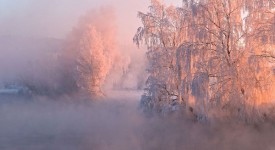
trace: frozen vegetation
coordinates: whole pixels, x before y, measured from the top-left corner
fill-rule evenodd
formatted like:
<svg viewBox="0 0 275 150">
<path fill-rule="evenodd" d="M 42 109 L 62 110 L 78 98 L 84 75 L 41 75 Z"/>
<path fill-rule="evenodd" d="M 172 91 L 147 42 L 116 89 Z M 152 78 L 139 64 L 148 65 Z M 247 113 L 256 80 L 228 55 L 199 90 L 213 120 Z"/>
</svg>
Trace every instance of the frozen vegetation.
<svg viewBox="0 0 275 150">
<path fill-rule="evenodd" d="M 253 0 L 249 1 L 243 0 L 222 0 L 218 1 L 214 0 L 183 0 L 182 6 L 178 7 L 172 6 L 167 6 L 158 0 L 152 0 L 148 12 L 139 12 L 138 15 L 142 22 L 143 26 L 139 27 L 133 41 L 139 46 L 143 44 L 147 46 L 148 70 L 149 76 L 146 83 L 145 93 L 142 97 L 142 101 L 145 111 L 149 111 L 165 113 L 175 110 L 176 106 L 179 110 L 183 110 L 188 114 L 194 115 L 199 120 L 210 120 L 217 117 L 232 117 L 247 122 L 261 122 L 270 117 L 272 112 L 267 109 L 274 106 L 274 83 L 275 77 L 274 72 L 275 24 L 274 9 L 275 5 L 273 0 Z"/>
<path fill-rule="evenodd" d="M 215 149 L 228 150 L 260 149 L 269 150 L 275 149 L 275 71 L 275 0 L 182 0 L 182 5 L 175 6 L 166 4 L 160 0 L 151 0 L 147 11 L 137 13 L 141 24 L 133 38 L 133 43 L 123 43 L 119 37 L 124 35 L 119 35 L 115 10 L 110 7 L 103 7 L 89 11 L 80 18 L 71 30 L 63 39 L 26 37 L 8 36 L 2 36 L 0 32 L 0 150 L 47 150 L 51 149 L 66 150 L 179 150 Z M 122 24 L 127 24 L 128 20 L 124 20 Z M 134 51 L 138 46 L 141 51 Z"/>
</svg>

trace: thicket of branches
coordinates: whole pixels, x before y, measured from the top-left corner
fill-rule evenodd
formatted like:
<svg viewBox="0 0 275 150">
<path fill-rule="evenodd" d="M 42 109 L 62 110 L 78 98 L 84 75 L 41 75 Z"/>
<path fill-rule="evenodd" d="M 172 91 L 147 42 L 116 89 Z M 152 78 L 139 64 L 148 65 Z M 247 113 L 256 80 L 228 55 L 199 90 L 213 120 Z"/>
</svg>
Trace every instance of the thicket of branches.
<svg viewBox="0 0 275 150">
<path fill-rule="evenodd" d="M 182 7 L 167 6 L 157 0 L 151 0 L 149 11 L 145 13 L 139 11 L 138 15 L 144 25 L 138 29 L 133 41 L 138 45 L 144 44 L 147 45 L 147 57 L 149 61 L 148 71 L 149 75 L 147 80 L 146 87 L 141 103 L 145 109 L 161 112 L 165 112 L 173 110 L 185 110 L 189 113 L 194 113 L 198 119 L 205 119 L 218 113 L 229 114 L 248 121 L 263 120 L 268 115 L 260 109 L 266 104 L 271 104 L 274 90 L 274 70 L 272 69 L 275 58 L 275 0 L 183 0 Z"/>
</svg>

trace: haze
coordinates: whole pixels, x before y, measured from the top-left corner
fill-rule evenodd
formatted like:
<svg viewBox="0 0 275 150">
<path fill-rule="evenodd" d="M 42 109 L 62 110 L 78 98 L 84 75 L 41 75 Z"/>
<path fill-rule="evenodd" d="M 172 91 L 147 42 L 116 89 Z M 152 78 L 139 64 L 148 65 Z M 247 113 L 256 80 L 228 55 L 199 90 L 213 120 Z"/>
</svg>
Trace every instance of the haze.
<svg viewBox="0 0 275 150">
<path fill-rule="evenodd" d="M 214 150 L 247 150 L 275 150 L 275 83 L 275 16 L 274 12 L 275 2 L 271 0 L 262 0 L 267 5 L 262 5 L 255 0 L 120 0 L 0 0 L 0 150 L 143 150 Z M 250 11 L 260 13 L 256 15 L 248 15 Z M 256 21 L 266 21 L 263 24 Z"/>
<path fill-rule="evenodd" d="M 119 31 L 119 37 L 124 40 L 126 40 L 132 44 L 132 39 L 137 27 L 141 24 L 137 17 L 137 11 L 145 11 L 149 5 L 149 1 L 145 0 L 76 0 L 22 0 L 1 0 L 0 3 L 0 35 L 7 35 L 28 36 L 41 37 L 64 38 L 70 32 L 72 28 L 78 20 L 80 16 L 84 14 L 88 11 L 92 9 L 97 8 L 104 6 L 110 6 L 114 8 L 117 14 L 118 23 Z M 167 0 L 167 3 L 181 3 L 176 0 Z M 108 19 L 114 19 L 112 18 L 105 18 Z"/>
</svg>

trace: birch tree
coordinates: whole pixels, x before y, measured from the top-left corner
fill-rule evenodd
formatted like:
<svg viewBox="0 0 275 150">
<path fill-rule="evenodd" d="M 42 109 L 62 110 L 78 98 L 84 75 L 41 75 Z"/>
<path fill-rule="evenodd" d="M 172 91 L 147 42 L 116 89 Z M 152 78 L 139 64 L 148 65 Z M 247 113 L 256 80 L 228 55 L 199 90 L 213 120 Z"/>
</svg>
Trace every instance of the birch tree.
<svg viewBox="0 0 275 150">
<path fill-rule="evenodd" d="M 182 6 L 178 8 L 172 7 L 168 7 L 156 0 L 152 0 L 149 13 L 139 13 L 143 26 L 138 31 L 134 39 L 138 45 L 143 41 L 148 46 L 149 72 L 150 75 L 147 82 L 146 96 L 152 104 L 149 106 L 157 106 L 161 107 L 171 105 L 171 100 L 170 95 L 175 95 L 179 104 L 183 106 L 187 112 L 192 111 L 199 119 L 207 118 L 209 113 L 213 110 L 217 110 L 227 112 L 243 119 L 253 120 L 253 116 L 257 116 L 261 119 L 261 114 L 257 108 L 262 104 L 269 103 L 272 99 L 268 96 L 272 91 L 273 81 L 271 68 L 274 54 L 274 2 L 271 0 L 260 1 L 256 0 L 251 1 L 241 0 L 201 0 L 197 1 L 193 0 L 184 0 Z M 167 92 L 165 97 L 164 94 L 163 90 Z M 161 104 L 164 100 L 165 104 Z"/>
<path fill-rule="evenodd" d="M 149 63 L 148 69 L 149 75 L 147 82 L 146 92 L 144 96 L 146 105 L 151 107 L 159 111 L 165 111 L 169 109 L 169 106 L 173 105 L 181 98 L 177 98 L 180 89 L 178 83 L 177 78 L 176 67 L 175 50 L 181 42 L 180 37 L 181 24 L 180 13 L 177 8 L 172 6 L 168 7 L 163 4 L 157 0 L 152 0 L 149 8 L 149 12 L 145 13 L 139 12 L 138 15 L 142 22 L 144 26 L 138 29 L 134 39 L 134 40 L 138 46 L 144 42 L 146 44 L 148 49 L 147 56 Z"/>
</svg>

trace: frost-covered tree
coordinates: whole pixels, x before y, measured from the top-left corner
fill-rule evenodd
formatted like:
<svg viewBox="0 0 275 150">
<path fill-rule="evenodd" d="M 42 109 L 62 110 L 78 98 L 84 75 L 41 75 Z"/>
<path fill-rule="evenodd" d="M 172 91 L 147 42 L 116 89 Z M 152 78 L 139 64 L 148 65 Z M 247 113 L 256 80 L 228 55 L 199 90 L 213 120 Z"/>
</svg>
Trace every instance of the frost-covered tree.
<svg viewBox="0 0 275 150">
<path fill-rule="evenodd" d="M 101 89 L 102 86 L 107 75 L 109 70 L 110 70 L 109 58 L 106 56 L 102 39 L 101 34 L 97 32 L 94 26 L 89 26 L 83 35 L 80 40 L 79 47 L 79 54 L 77 60 L 77 73 L 78 71 L 77 79 L 77 83 L 79 87 L 86 90 L 93 95 L 100 95 L 103 93 Z"/>
<path fill-rule="evenodd" d="M 142 102 L 150 109 L 156 109 L 162 111 L 167 107 L 172 108 L 176 100 L 188 112 L 191 110 L 199 118 L 207 118 L 208 114 L 212 114 L 213 110 L 220 110 L 244 119 L 254 118 L 257 114 L 261 118 L 258 107 L 263 104 L 271 102 L 271 96 L 273 83 L 272 62 L 274 55 L 274 1 L 270 0 L 259 1 L 255 0 L 250 1 L 244 0 L 184 0 L 182 6 L 177 8 L 172 6 L 168 7 L 157 0 L 152 0 L 148 13 L 138 13 L 143 23 L 143 27 L 139 28 L 134 40 L 138 45 L 143 41 L 148 47 L 147 56 L 150 63 L 148 69 L 150 75 L 147 81 L 147 88 Z"/>
<path fill-rule="evenodd" d="M 271 75 L 271 69 L 267 60 L 262 57 L 255 58 L 256 53 L 262 54 L 267 51 L 267 47 L 261 47 L 267 43 L 273 45 L 275 44 L 264 40 L 257 40 L 260 38 L 270 38 L 270 35 L 265 34 L 261 31 L 267 25 L 263 24 L 274 17 L 265 13 L 271 9 L 268 1 L 264 1 L 264 5 L 258 1 L 237 1 L 231 0 L 213 1 L 209 0 L 196 4 L 197 10 L 197 14 L 196 19 L 199 19 L 199 23 L 196 23 L 195 31 L 199 31 L 199 35 L 203 34 L 206 38 L 195 38 L 199 42 L 194 43 L 197 48 L 199 43 L 211 43 L 209 44 L 202 44 L 203 48 L 202 49 L 198 48 L 200 52 L 199 53 L 203 52 L 203 56 L 197 57 L 201 60 L 192 61 L 202 66 L 203 63 L 208 65 L 200 68 L 201 72 L 207 73 L 209 78 L 209 100 L 213 102 L 213 107 L 217 107 L 222 109 L 229 110 L 230 114 L 234 113 L 243 118 L 249 118 L 251 113 L 255 116 L 257 112 L 253 112 L 255 107 L 264 103 L 271 101 L 271 98 L 267 96 L 271 89 L 267 82 L 273 84 L 270 77 Z M 254 66 L 258 66 L 257 70 Z M 262 16 L 261 19 L 257 17 Z M 199 69 L 197 66 L 195 69 Z"/>
<path fill-rule="evenodd" d="M 97 11 L 91 11 L 85 16 L 81 18 L 78 25 L 74 29 L 68 39 L 68 54 L 71 60 L 71 65 L 73 69 L 74 75 L 75 80 L 78 88 L 85 92 L 89 93 L 93 97 L 100 97 L 104 95 L 102 88 L 105 82 L 106 78 L 111 71 L 113 64 L 116 59 L 117 45 L 116 38 L 116 27 L 114 23 L 114 12 L 108 8 L 103 8 Z M 105 18 L 113 18 L 112 20 Z"/>
<path fill-rule="evenodd" d="M 146 92 L 144 96 L 144 101 L 148 107 L 154 107 L 154 109 L 159 110 L 165 111 L 170 108 L 165 106 L 167 106 L 175 104 L 179 86 L 177 79 L 176 68 L 175 49 L 179 46 L 181 37 L 180 36 L 181 25 L 180 12 L 174 6 L 168 7 L 161 3 L 157 0 L 152 0 L 149 12 L 145 13 L 139 12 L 138 16 L 140 17 L 142 21 L 144 26 L 139 28 L 134 38 L 137 45 L 140 45 L 143 41 L 147 46 L 148 50 L 147 55 L 149 61 L 149 65 L 148 69 L 149 75 L 147 82 Z"/>
</svg>

